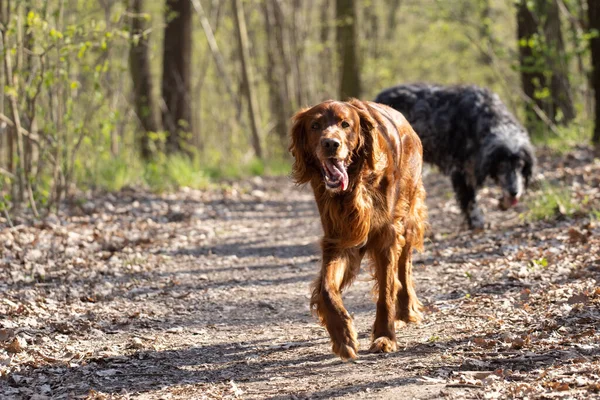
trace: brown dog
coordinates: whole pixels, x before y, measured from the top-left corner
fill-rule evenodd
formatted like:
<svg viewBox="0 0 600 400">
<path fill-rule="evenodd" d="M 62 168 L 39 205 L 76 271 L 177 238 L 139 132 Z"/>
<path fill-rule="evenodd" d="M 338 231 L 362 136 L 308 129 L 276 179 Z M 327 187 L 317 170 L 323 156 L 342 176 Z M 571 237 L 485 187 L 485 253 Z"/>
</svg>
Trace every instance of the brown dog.
<svg viewBox="0 0 600 400">
<path fill-rule="evenodd" d="M 422 148 L 420 140 L 402 114 L 387 106 L 353 99 L 347 102 L 327 101 L 299 112 L 293 118 L 290 150 L 295 158 L 292 175 L 298 184 L 311 183 L 320 214 L 324 235 L 322 242 L 323 255 L 321 272 L 313 285 L 311 306 L 331 336 L 333 352 L 343 359 L 357 358 L 358 344 L 352 320 L 342 302 L 341 291 L 352 283 L 359 271 L 362 257 L 368 253 L 373 262 L 378 294 L 376 317 L 372 333 L 371 352 L 390 352 L 396 350 L 395 321 L 418 322 L 421 318 L 421 305 L 415 293 L 412 275 L 412 249 L 422 250 L 426 219 L 425 191 L 421 180 L 422 160 Z"/>
</svg>

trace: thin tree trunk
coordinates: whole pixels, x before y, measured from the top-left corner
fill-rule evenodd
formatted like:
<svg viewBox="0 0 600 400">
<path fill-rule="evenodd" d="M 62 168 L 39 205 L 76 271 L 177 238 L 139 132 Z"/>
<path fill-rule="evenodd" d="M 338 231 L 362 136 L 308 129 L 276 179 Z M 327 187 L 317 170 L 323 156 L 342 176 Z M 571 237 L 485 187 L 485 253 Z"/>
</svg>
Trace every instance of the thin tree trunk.
<svg viewBox="0 0 600 400">
<path fill-rule="evenodd" d="M 226 69 L 225 62 L 221 52 L 216 41 L 213 30 L 200 1 L 201 0 L 191 0 L 194 7 L 198 15 L 209 46 L 209 48 L 213 57 L 219 74 L 225 85 L 225 87 L 232 102 L 236 107 L 236 118 L 239 119 L 241 115 L 241 103 L 234 91 L 232 82 Z"/>
<path fill-rule="evenodd" d="M 397 14 L 402 2 L 401 0 L 386 0 L 386 6 L 388 11 L 387 28 L 387 33 L 386 37 L 390 38 L 393 37 L 393 33 L 395 32 L 397 21 Z"/>
<path fill-rule="evenodd" d="M 133 93 L 136 113 L 142 128 L 138 133 L 136 142 L 138 143 L 140 154 L 144 160 L 149 160 L 152 156 L 149 134 L 151 132 L 158 132 L 162 130 L 160 125 L 158 109 L 153 98 L 152 78 L 150 68 L 150 62 L 148 50 L 149 35 L 145 33 L 146 27 L 145 19 L 143 13 L 143 0 L 131 0 L 129 13 L 130 17 L 130 28 L 131 40 L 129 54 L 129 67 L 133 85 Z"/>
<path fill-rule="evenodd" d="M 490 0 L 482 0 L 479 4 L 479 16 L 480 21 L 479 30 L 479 39 L 483 46 L 487 51 L 481 52 L 480 57 L 480 62 L 483 64 L 490 65 L 491 67 L 493 61 L 491 55 L 492 51 L 491 46 L 493 41 L 491 27 L 491 7 Z"/>
<path fill-rule="evenodd" d="M 304 49 L 303 42 L 301 14 L 302 2 L 299 0 L 293 0 L 291 13 L 292 19 L 290 37 L 290 43 L 292 51 L 291 60 L 295 98 L 296 104 L 299 106 L 307 104 L 307 100 L 304 94 L 305 82 L 305 75 L 304 70 L 302 67 L 302 62 L 304 58 Z"/>
<path fill-rule="evenodd" d="M 191 13 L 191 2 L 187 0 L 166 0 L 165 18 L 166 26 L 164 32 L 163 57 L 162 94 L 164 105 L 162 116 L 162 122 L 168 133 L 167 144 L 167 149 L 169 153 L 181 152 L 187 149 L 185 143 L 187 139 L 187 133 L 193 131 L 191 124 L 191 44 L 192 36 Z"/>
<path fill-rule="evenodd" d="M 584 33 L 584 28 L 586 17 L 584 16 L 586 7 L 584 5 L 584 0 L 577 0 L 567 5 L 563 0 L 559 0 L 558 3 L 561 13 L 567 17 L 569 21 L 570 33 L 572 43 L 576 46 L 578 45 Z M 580 89 L 583 96 L 584 108 L 586 118 L 589 118 L 593 111 L 591 109 L 591 89 L 589 77 L 589 72 L 585 65 L 583 52 L 577 51 L 575 55 L 577 62 L 577 73 L 584 78 Z"/>
<path fill-rule="evenodd" d="M 277 37 L 277 51 L 280 55 L 282 59 L 283 77 L 283 84 L 282 89 L 289 105 L 292 110 L 300 106 L 301 104 L 295 102 L 295 99 L 293 95 L 293 78 L 291 58 L 289 40 L 290 33 L 286 28 L 287 24 L 286 23 L 284 12 L 279 0 L 273 0 L 274 22 L 274 27 Z"/>
<path fill-rule="evenodd" d="M 320 25 L 319 40 L 320 43 L 323 47 L 322 53 L 318 55 L 321 60 L 330 60 L 333 58 L 332 53 L 332 35 L 335 19 L 333 15 L 333 9 L 329 0 L 322 0 L 322 4 L 320 6 L 320 14 L 319 21 Z M 330 84 L 334 79 L 334 65 L 330 62 L 319 62 L 321 71 L 320 74 L 320 80 L 317 95 L 320 98 L 325 98 L 332 97 Z"/>
<path fill-rule="evenodd" d="M 11 176 L 14 176 L 15 169 L 14 160 L 14 138 L 13 134 L 14 130 L 7 124 L 2 126 L 3 127 L 1 132 L 5 141 L 6 145 L 5 160 L 6 158 L 6 169 Z M 9 85 L 8 81 L 6 79 L 6 75 L 3 68 L 0 67 L 2 79 L 0 82 L 0 112 L 5 113 L 5 87 Z M 8 21 L 6 5 L 4 1 L 0 0 L 0 22 L 5 25 Z"/>
<path fill-rule="evenodd" d="M 547 87 L 546 79 L 539 66 L 535 63 L 537 58 L 529 42 L 538 32 L 538 24 L 537 20 L 527 6 L 527 0 L 520 0 L 517 6 L 517 37 L 519 52 L 521 82 L 524 94 L 532 100 L 539 109 L 540 109 L 553 120 L 553 115 L 550 114 L 546 102 L 536 96 L 536 89 L 540 88 Z M 526 114 L 527 128 L 534 131 L 539 124 L 540 119 L 529 105 Z"/>
<path fill-rule="evenodd" d="M 562 112 L 563 117 L 561 122 L 567 124 L 575 118 L 575 111 L 573 103 L 573 96 L 568 74 L 567 57 L 562 32 L 561 22 L 557 0 L 541 0 L 541 6 L 538 14 L 546 16 L 544 31 L 548 53 L 548 65 L 551 70 L 552 75 L 550 83 L 550 88 L 552 99 L 552 103 L 554 110 Z"/>
<path fill-rule="evenodd" d="M 594 88 L 595 104 L 595 121 L 594 132 L 592 138 L 592 142 L 595 146 L 598 155 L 600 156 L 600 38 L 597 34 L 590 42 L 591 55 L 593 71 L 592 74 L 592 83 Z M 597 30 L 600 34 L 600 2 L 597 0 L 588 0 L 588 8 L 589 28 Z"/>
<path fill-rule="evenodd" d="M 360 69 L 358 58 L 358 46 L 357 8 L 354 0 L 336 0 L 337 43 L 338 47 L 338 59 L 340 63 L 341 73 L 340 89 L 339 96 L 341 100 L 351 97 L 359 98 L 361 93 Z"/>
<path fill-rule="evenodd" d="M 248 104 L 252 135 L 251 140 L 254 151 L 259 160 L 263 158 L 263 154 L 259 134 L 259 126 L 256 96 L 254 90 L 254 84 L 253 73 L 250 64 L 250 56 L 248 38 L 245 17 L 241 0 L 233 0 L 234 15 L 235 17 L 242 69 L 243 77 L 243 85 L 245 94 Z"/>
<path fill-rule="evenodd" d="M 15 92 L 8 96 L 9 103 L 12 114 L 14 125 L 14 129 L 17 141 L 17 155 L 19 163 L 18 166 L 17 177 L 19 188 L 19 195 L 18 200 L 23 202 L 27 193 L 31 208 L 35 216 L 39 217 L 36 207 L 29 179 L 29 174 L 25 166 L 25 152 L 23 135 L 21 131 L 21 124 L 16 93 L 19 93 L 19 83 L 17 78 L 13 74 L 10 56 L 10 52 L 7 49 L 6 31 L 3 28 L 0 32 L 2 44 L 2 49 L 4 53 L 4 64 L 7 81 Z"/>
<path fill-rule="evenodd" d="M 115 83 L 111 69 L 112 68 L 108 68 L 105 75 L 106 89 L 106 97 L 109 102 L 113 103 L 115 89 L 119 87 Z M 100 2 L 103 8 L 104 14 L 104 18 L 107 30 L 111 30 L 111 10 L 114 3 L 110 0 L 101 0 Z M 119 152 L 119 142 L 118 131 L 116 127 L 112 127 L 110 134 L 110 148 L 112 156 L 117 156 Z M 106 50 L 106 57 L 109 61 L 112 57 L 112 46 L 108 46 Z M 111 106 L 112 109 L 116 108 Z"/>
<path fill-rule="evenodd" d="M 39 93 L 39 85 L 35 95 L 26 94 L 25 117 L 25 129 L 33 134 L 37 134 L 36 108 L 35 108 L 37 93 Z M 39 163 L 39 149 L 34 142 L 28 138 L 25 141 L 26 169 L 31 176 L 36 176 Z M 24 69 L 22 73 L 25 84 L 29 86 L 33 80 L 34 70 L 33 56 L 29 54 L 24 57 Z M 24 39 L 24 48 L 33 51 L 35 43 L 34 38 L 30 30 L 26 28 Z M 31 10 L 31 3 L 25 9 L 24 15 L 28 15 Z"/>
<path fill-rule="evenodd" d="M 284 146 L 287 142 L 287 121 L 289 117 L 289 111 L 287 105 L 287 101 L 284 82 L 285 78 L 281 59 L 284 55 L 277 52 L 277 48 L 281 47 L 276 43 L 281 37 L 276 33 L 275 22 L 275 15 L 274 4 L 276 0 L 266 0 L 263 4 L 263 12 L 265 19 L 265 29 L 267 36 L 267 74 L 266 78 L 269 88 L 269 97 L 271 108 L 274 112 L 275 124 L 274 129 L 280 141 Z"/>
<path fill-rule="evenodd" d="M 370 58 L 376 60 L 380 57 L 381 53 L 379 36 L 380 38 L 380 27 L 384 25 L 379 20 L 376 8 L 370 5 L 363 7 L 360 11 L 362 17 L 361 30 L 364 36 L 365 42 L 369 44 L 366 50 L 366 54 L 370 54 L 364 58 Z M 360 8 L 360 4 L 356 6 Z"/>
<path fill-rule="evenodd" d="M 0 168 L 8 167 L 8 156 L 7 158 L 8 150 L 8 142 L 7 137 L 9 133 L 8 126 L 4 123 L 0 122 Z M 0 112 L 4 112 L 4 75 L 1 67 L 0 70 Z"/>
</svg>

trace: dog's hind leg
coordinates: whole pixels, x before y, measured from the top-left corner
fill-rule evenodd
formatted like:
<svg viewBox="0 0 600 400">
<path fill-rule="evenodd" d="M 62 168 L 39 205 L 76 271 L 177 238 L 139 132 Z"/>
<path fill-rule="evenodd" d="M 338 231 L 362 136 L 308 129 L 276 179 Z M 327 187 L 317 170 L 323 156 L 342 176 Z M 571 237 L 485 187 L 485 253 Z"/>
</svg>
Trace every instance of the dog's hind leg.
<svg viewBox="0 0 600 400">
<path fill-rule="evenodd" d="M 378 297 L 376 309 L 376 318 L 373 326 L 371 352 L 387 352 L 396 351 L 397 347 L 396 341 L 395 330 L 396 299 L 398 287 L 397 280 L 397 263 L 400 246 L 396 232 L 392 225 L 389 229 L 384 229 L 371 240 L 376 246 L 369 250 L 374 262 L 375 274 L 377 281 Z"/>
<path fill-rule="evenodd" d="M 396 306 L 396 319 L 407 323 L 412 322 L 417 323 L 421 321 L 422 317 L 421 311 L 422 305 L 416 294 L 412 274 L 412 246 L 408 242 L 402 249 L 398 262 L 398 276 L 401 286 L 398 292 Z"/>
<path fill-rule="evenodd" d="M 351 317 L 343 305 L 341 295 L 342 289 L 350 284 L 359 272 L 361 259 L 365 251 L 357 248 L 341 250 L 323 240 L 323 263 L 320 276 L 314 281 L 311 302 L 311 308 L 318 316 L 330 335 L 332 342 L 332 351 L 343 359 L 353 359 L 357 357 L 358 347 L 357 335 L 354 329 Z"/>
<path fill-rule="evenodd" d="M 463 171 L 454 171 L 451 175 L 452 184 L 455 192 L 456 198 L 462 212 L 468 223 L 469 229 L 483 229 L 485 225 L 484 218 L 476 199 L 477 193 L 477 189 L 471 182 Z"/>
</svg>

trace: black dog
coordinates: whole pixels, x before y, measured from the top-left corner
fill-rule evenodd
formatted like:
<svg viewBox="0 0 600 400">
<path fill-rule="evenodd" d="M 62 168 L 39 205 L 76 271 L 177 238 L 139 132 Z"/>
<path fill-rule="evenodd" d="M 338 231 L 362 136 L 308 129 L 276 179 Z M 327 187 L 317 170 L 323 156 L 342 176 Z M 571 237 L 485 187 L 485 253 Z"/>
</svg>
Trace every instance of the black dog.
<svg viewBox="0 0 600 400">
<path fill-rule="evenodd" d="M 424 149 L 423 154 L 425 162 L 437 165 L 445 174 L 450 175 L 457 200 L 471 229 L 483 229 L 484 219 L 476 201 L 476 193 L 489 175 L 502 187 L 503 196 L 499 207 L 506 209 L 516 204 L 524 192 L 529 183 L 535 163 L 535 155 L 526 130 L 522 127 L 496 94 L 486 89 L 472 85 L 458 86 L 444 86 L 428 84 L 410 84 L 388 88 L 377 95 L 375 102 L 388 105 L 403 113 L 421 139 Z"/>
</svg>

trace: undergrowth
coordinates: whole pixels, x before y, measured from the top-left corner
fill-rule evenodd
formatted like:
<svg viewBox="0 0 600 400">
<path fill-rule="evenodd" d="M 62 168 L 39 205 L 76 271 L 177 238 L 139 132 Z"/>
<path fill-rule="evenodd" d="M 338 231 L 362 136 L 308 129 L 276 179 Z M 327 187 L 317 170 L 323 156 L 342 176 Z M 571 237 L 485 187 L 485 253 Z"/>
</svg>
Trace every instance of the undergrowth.
<svg viewBox="0 0 600 400">
<path fill-rule="evenodd" d="M 542 146 L 552 150 L 558 154 L 565 154 L 577 147 L 583 145 L 588 145 L 591 141 L 593 129 L 593 122 L 588 118 L 581 117 L 567 126 L 558 125 L 555 127 L 556 133 L 546 127 L 537 132 L 530 133 L 533 144 L 537 146 Z"/>
<path fill-rule="evenodd" d="M 217 156 L 203 158 L 199 156 L 171 155 L 158 154 L 151 162 L 144 162 L 135 157 L 120 157 L 102 156 L 88 164 L 80 163 L 75 170 L 75 182 L 77 187 L 84 189 L 97 189 L 113 192 L 118 191 L 125 187 L 139 187 L 148 189 L 155 192 L 163 192 L 183 187 L 188 187 L 194 189 L 205 189 L 217 182 L 224 179 L 237 179 L 250 176 L 280 176 L 288 174 L 290 170 L 290 161 L 282 159 L 263 161 L 253 157 L 247 160 L 225 160 L 221 157 Z"/>
<path fill-rule="evenodd" d="M 546 182 L 542 182 L 540 191 L 528 197 L 526 203 L 529 211 L 521 216 L 527 221 L 531 221 L 550 220 L 560 215 L 565 216 L 570 216 L 581 210 L 581 205 L 572 199 L 571 192 L 568 188 Z"/>
</svg>

